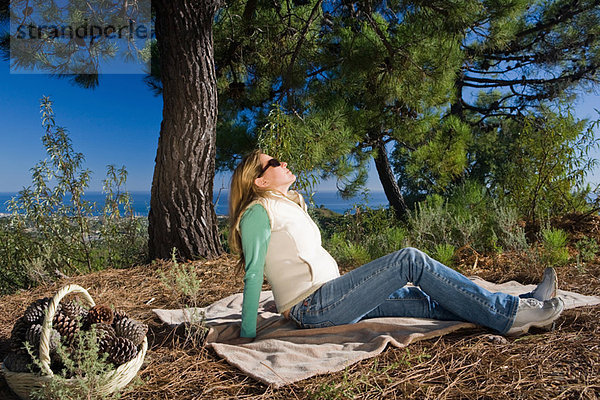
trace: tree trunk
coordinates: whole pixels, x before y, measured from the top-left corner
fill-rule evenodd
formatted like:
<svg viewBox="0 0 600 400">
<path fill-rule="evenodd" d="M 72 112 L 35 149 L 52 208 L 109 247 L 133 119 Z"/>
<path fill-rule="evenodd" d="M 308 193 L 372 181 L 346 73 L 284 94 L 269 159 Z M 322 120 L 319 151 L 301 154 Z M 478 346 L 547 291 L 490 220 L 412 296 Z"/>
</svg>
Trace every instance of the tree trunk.
<svg viewBox="0 0 600 400">
<path fill-rule="evenodd" d="M 407 207 L 405 203 L 399 187 L 391 168 L 387 152 L 385 148 L 385 144 L 382 140 L 378 140 L 377 145 L 377 155 L 374 161 L 381 182 L 390 205 L 394 210 L 398 219 L 403 219 L 406 217 Z"/>
<path fill-rule="evenodd" d="M 219 238 L 217 220 L 212 201 L 216 146 L 217 93 L 213 50 L 212 21 L 219 2 L 212 0 L 154 0 L 153 4 L 156 12 L 156 34 L 160 53 L 161 75 L 163 86 L 163 114 L 152 186 L 149 219 L 149 258 L 169 258 L 173 248 L 177 248 L 178 256 L 187 259 L 200 257 L 214 258 L 223 253 Z"/>
</svg>

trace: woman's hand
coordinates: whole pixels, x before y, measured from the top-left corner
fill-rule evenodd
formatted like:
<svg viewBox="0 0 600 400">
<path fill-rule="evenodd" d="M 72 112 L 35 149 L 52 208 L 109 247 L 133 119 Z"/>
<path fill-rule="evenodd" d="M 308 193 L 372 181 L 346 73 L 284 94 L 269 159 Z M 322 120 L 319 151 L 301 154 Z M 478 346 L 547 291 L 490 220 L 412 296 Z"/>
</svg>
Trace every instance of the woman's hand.
<svg viewBox="0 0 600 400">
<path fill-rule="evenodd" d="M 272 300 L 264 304 L 264 308 L 263 306 L 264 311 L 275 313 L 277 312 L 277 309 L 275 301 Z"/>
<path fill-rule="evenodd" d="M 240 345 L 249 343 L 253 342 L 255 338 L 237 337 L 235 338 L 223 341 L 221 343 L 233 345 Z"/>
</svg>

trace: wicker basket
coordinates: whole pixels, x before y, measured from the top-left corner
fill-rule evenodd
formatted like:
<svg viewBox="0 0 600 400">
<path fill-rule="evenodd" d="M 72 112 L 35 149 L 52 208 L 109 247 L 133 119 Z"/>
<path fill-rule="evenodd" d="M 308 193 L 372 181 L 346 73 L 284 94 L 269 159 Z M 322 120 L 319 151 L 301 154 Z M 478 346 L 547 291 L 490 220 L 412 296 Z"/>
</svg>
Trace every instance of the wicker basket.
<svg viewBox="0 0 600 400">
<path fill-rule="evenodd" d="M 94 301 L 85 289 L 77 285 L 67 285 L 59 290 L 53 298 L 50 303 L 43 323 L 39 347 L 39 351 L 41 366 L 41 372 L 37 373 L 21 372 L 10 372 L 2 362 L 2 371 L 10 388 L 22 399 L 30 399 L 30 393 L 35 389 L 41 388 L 51 380 L 54 375 L 50 367 L 49 342 L 53 319 L 60 301 L 67 295 L 71 293 L 81 294 L 85 303 L 92 308 L 95 304 Z M 141 348 L 135 358 L 121 365 L 116 369 L 106 374 L 106 378 L 103 385 L 96 388 L 97 394 L 108 394 L 124 387 L 135 377 L 143 362 L 148 346 L 147 338 L 145 337 L 142 343 Z M 74 383 L 76 379 L 72 378 L 67 380 L 67 384 Z"/>
</svg>

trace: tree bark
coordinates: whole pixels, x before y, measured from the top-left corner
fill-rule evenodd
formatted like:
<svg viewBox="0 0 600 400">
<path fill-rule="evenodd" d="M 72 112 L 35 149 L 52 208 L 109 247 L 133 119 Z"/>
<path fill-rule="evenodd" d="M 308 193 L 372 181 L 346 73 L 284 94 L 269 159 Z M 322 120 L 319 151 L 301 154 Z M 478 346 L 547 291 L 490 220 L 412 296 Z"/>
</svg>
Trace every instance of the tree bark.
<svg viewBox="0 0 600 400">
<path fill-rule="evenodd" d="M 386 196 L 391 206 L 394 210 L 396 215 L 399 219 L 404 219 L 408 210 L 398 184 L 392 171 L 383 140 L 378 140 L 377 145 L 377 155 L 375 158 L 375 165 L 381 182 Z"/>
<path fill-rule="evenodd" d="M 177 249 L 179 257 L 189 259 L 200 257 L 215 258 L 223 252 L 220 242 L 216 216 L 212 202 L 216 147 L 217 94 L 213 47 L 212 22 L 219 3 L 213 0 L 154 0 L 153 4 L 156 12 L 156 32 L 161 64 L 161 78 L 163 86 L 163 115 L 152 185 L 149 218 L 149 258 L 169 258 L 173 248 Z"/>
</svg>

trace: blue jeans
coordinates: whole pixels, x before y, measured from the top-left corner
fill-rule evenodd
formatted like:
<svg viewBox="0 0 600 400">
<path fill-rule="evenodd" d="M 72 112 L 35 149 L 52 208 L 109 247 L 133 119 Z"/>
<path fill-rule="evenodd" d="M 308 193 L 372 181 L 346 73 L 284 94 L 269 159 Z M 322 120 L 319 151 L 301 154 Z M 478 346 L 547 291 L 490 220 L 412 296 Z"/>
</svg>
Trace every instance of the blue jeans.
<svg viewBox="0 0 600 400">
<path fill-rule="evenodd" d="M 448 320 L 468 321 L 504 333 L 512 326 L 519 303 L 518 297 L 502 293 L 493 293 L 477 285 L 461 274 L 445 266 L 417 249 L 405 248 L 375 260 L 326 283 L 305 299 L 290 308 L 290 318 L 303 328 L 315 328 L 354 323 L 364 318 L 383 317 L 412 317 Z M 405 286 L 409 281 L 416 286 Z"/>
</svg>

